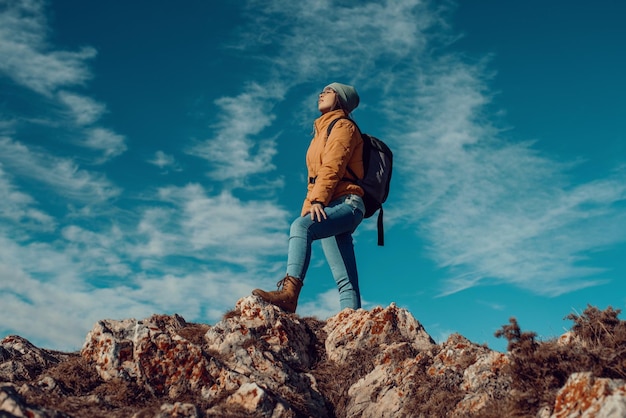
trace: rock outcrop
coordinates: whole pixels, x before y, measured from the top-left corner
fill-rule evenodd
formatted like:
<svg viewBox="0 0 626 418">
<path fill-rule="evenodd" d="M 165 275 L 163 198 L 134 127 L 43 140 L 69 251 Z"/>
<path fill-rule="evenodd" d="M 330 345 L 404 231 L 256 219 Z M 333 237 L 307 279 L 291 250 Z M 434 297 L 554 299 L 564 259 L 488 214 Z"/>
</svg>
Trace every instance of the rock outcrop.
<svg viewBox="0 0 626 418">
<path fill-rule="evenodd" d="M 129 417 L 137 418 L 249 416 L 262 417 L 507 417 L 506 406 L 516 389 L 510 372 L 511 356 L 474 343 L 455 333 L 441 344 L 436 344 L 423 327 L 409 312 L 394 305 L 367 310 L 345 310 L 325 321 L 288 314 L 251 296 L 239 300 L 234 309 L 215 325 L 189 324 L 180 316 L 157 315 L 141 320 L 101 320 L 90 330 L 80 353 L 63 353 L 37 348 L 23 338 L 11 336 L 0 341 L 0 417 Z M 618 379 L 595 378 L 589 373 L 574 373 L 559 391 L 554 402 L 528 416 L 559 418 L 626 416 L 626 383 Z"/>
</svg>

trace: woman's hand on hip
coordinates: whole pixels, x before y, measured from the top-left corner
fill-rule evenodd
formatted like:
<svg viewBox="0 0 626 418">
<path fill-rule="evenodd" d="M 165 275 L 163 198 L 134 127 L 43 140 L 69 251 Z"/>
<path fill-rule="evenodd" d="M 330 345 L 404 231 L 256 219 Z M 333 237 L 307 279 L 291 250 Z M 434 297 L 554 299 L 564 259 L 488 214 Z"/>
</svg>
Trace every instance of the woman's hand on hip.
<svg viewBox="0 0 626 418">
<path fill-rule="evenodd" d="M 312 220 L 316 220 L 317 222 L 321 222 L 322 220 L 327 218 L 327 216 L 324 210 L 324 206 L 319 203 L 315 203 L 311 205 L 311 209 L 310 214 Z"/>
</svg>

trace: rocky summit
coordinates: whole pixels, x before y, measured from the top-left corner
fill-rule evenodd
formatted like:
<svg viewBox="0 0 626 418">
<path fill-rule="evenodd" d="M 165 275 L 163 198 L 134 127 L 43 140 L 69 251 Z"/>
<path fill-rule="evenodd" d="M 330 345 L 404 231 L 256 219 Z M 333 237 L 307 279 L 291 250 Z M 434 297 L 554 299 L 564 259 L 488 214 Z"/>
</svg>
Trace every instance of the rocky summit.
<svg viewBox="0 0 626 418">
<path fill-rule="evenodd" d="M 73 417 L 131 417 L 135 418 L 200 417 L 490 417 L 524 416 L 548 418 L 601 417 L 626 417 L 626 382 L 617 376 L 605 377 L 593 367 L 562 374 L 563 368 L 549 356 L 537 355 L 540 344 L 514 328 L 508 353 L 499 353 L 454 333 L 442 344 L 436 344 L 421 324 L 409 312 L 394 305 L 367 310 L 345 310 L 325 321 L 289 314 L 250 295 L 239 300 L 234 309 L 214 325 L 187 323 L 181 316 L 157 315 L 145 319 L 101 320 L 90 331 L 80 352 L 67 353 L 39 348 L 19 336 L 9 336 L 0 341 L 0 417 L 58 418 Z M 550 352 L 565 360 L 568 354 L 581 353 L 587 343 L 573 332 L 550 343 Z"/>
</svg>

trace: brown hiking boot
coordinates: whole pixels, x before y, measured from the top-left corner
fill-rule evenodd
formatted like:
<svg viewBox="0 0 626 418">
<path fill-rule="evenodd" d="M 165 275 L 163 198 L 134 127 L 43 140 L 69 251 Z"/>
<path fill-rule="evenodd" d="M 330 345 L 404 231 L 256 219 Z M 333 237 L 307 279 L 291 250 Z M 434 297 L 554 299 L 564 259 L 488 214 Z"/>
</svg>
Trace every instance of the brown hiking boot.
<svg viewBox="0 0 626 418">
<path fill-rule="evenodd" d="M 267 292 L 260 289 L 256 289 L 252 291 L 252 294 L 257 296 L 270 303 L 290 313 L 295 313 L 295 312 L 300 291 L 304 283 L 299 279 L 291 276 L 287 276 L 276 284 L 279 290 Z"/>
</svg>

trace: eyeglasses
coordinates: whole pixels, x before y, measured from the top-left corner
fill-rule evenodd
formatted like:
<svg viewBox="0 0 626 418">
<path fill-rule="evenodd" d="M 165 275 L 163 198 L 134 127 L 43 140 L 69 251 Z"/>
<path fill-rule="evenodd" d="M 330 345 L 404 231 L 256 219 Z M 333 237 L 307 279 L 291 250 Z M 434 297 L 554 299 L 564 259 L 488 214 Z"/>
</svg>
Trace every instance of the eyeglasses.
<svg viewBox="0 0 626 418">
<path fill-rule="evenodd" d="M 329 88 L 330 89 L 326 89 L 319 93 L 320 96 L 332 93 L 337 93 L 334 90 Z"/>
</svg>

